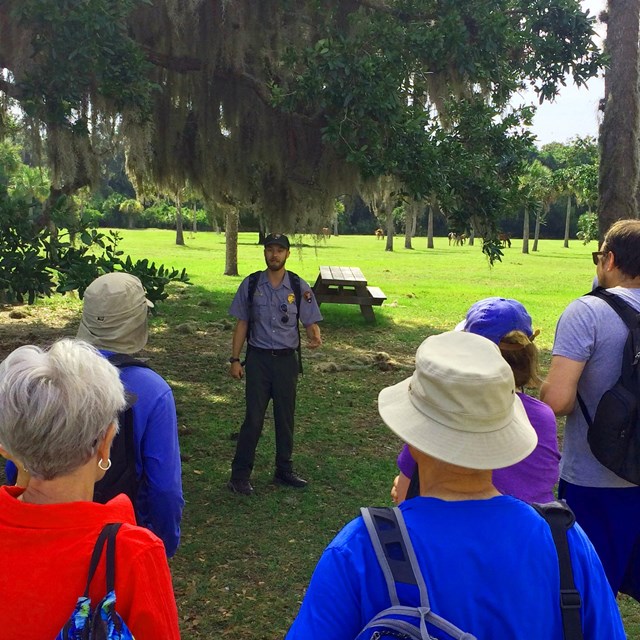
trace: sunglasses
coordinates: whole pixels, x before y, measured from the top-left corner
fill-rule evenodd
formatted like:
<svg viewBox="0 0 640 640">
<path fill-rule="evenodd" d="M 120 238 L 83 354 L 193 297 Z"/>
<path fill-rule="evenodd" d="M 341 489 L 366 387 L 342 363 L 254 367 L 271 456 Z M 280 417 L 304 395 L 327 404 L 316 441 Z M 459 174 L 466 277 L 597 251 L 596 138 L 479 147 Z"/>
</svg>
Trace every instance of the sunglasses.
<svg viewBox="0 0 640 640">
<path fill-rule="evenodd" d="M 287 324 L 289 320 L 289 316 L 287 312 L 288 311 L 288 307 L 286 303 L 282 303 L 280 306 L 280 310 L 283 314 L 281 318 L 281 322 L 284 324 Z"/>
<path fill-rule="evenodd" d="M 599 251 L 596 251 L 592 252 L 592 259 L 595 266 L 599 265 L 600 257 L 606 254 L 608 252 Z"/>
</svg>

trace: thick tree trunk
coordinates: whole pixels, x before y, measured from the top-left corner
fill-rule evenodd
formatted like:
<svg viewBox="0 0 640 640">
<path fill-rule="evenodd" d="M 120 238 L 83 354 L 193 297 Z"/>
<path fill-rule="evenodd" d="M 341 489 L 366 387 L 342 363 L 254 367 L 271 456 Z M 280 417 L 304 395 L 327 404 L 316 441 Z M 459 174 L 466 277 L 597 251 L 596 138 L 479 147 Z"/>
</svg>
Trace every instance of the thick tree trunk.
<svg viewBox="0 0 640 640">
<path fill-rule="evenodd" d="M 433 206 L 430 204 L 428 212 L 427 235 L 427 248 L 432 249 L 434 248 L 433 227 L 433 216 L 434 218 L 433 210 Z"/>
<path fill-rule="evenodd" d="M 385 250 L 388 251 L 393 251 L 393 237 L 394 233 L 393 214 L 393 210 L 391 206 L 387 206 L 386 222 L 386 226 L 387 234 Z"/>
<path fill-rule="evenodd" d="M 176 245 L 184 245 L 183 222 L 181 203 L 179 195 L 176 199 Z"/>
<path fill-rule="evenodd" d="M 535 227 L 534 232 L 534 240 L 533 244 L 532 251 L 535 252 L 538 250 L 538 244 L 540 228 L 540 223 L 541 215 L 536 215 Z"/>
<path fill-rule="evenodd" d="M 522 252 L 528 255 L 529 251 L 529 238 L 530 232 L 529 225 L 530 227 L 529 220 L 529 211 L 527 206 L 525 206 L 524 211 L 523 236 Z"/>
<path fill-rule="evenodd" d="M 412 232 L 413 222 L 415 218 L 415 211 L 413 205 L 406 205 L 405 222 L 405 243 L 404 245 L 405 249 L 413 249 L 412 244 Z"/>
<path fill-rule="evenodd" d="M 337 215 L 334 219 L 333 224 L 333 235 L 337 237 L 339 235 L 338 230 L 338 219 Z"/>
<path fill-rule="evenodd" d="M 611 224 L 619 219 L 638 217 L 636 194 L 638 185 L 639 93 L 638 83 L 640 0 L 610 0 L 608 4 L 607 34 L 605 48 L 610 57 L 610 62 L 605 79 L 605 110 L 600 132 L 600 142 L 601 156 L 599 174 L 599 195 L 598 212 L 600 242 Z"/>
<path fill-rule="evenodd" d="M 571 195 L 569 194 L 567 198 L 566 216 L 565 221 L 564 244 L 564 248 L 569 248 L 569 235 L 570 231 L 571 211 Z"/>
<path fill-rule="evenodd" d="M 475 234 L 475 228 L 473 224 L 472 224 L 470 228 L 468 243 L 469 246 L 474 246 Z"/>
<path fill-rule="evenodd" d="M 238 276 L 238 262 L 237 258 L 238 250 L 238 219 L 239 217 L 237 209 L 228 207 L 226 215 L 225 226 L 226 243 L 225 266 L 224 275 L 234 276 Z"/>
</svg>

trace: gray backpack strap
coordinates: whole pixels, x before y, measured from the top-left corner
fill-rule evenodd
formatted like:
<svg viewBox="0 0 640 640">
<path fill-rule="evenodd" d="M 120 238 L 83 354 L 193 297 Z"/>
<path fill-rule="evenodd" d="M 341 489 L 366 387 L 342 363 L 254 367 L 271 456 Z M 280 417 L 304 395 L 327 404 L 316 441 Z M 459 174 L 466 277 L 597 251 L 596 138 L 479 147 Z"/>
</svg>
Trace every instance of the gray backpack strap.
<svg viewBox="0 0 640 640">
<path fill-rule="evenodd" d="M 476 640 L 475 636 L 464 632 L 454 625 L 433 612 L 430 606 L 427 589 L 401 510 L 396 508 L 361 507 L 361 513 L 379 563 L 385 579 L 392 606 L 379 614 L 366 626 L 368 627 L 380 621 L 386 614 L 393 613 L 419 619 L 420 636 L 426 640 L 432 637 L 428 633 L 426 625 L 427 622 L 444 631 L 456 640 Z M 420 607 L 408 607 L 400 604 L 396 588 L 396 582 L 417 586 L 420 596 Z"/>
</svg>

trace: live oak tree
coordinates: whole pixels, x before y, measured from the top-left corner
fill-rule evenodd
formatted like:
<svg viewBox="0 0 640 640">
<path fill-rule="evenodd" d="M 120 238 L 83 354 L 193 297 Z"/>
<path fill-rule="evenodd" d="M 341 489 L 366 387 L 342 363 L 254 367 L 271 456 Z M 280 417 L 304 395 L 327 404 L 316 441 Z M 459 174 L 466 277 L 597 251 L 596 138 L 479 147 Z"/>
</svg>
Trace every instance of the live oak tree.
<svg viewBox="0 0 640 640">
<path fill-rule="evenodd" d="M 509 108 L 510 97 L 525 84 L 532 85 L 542 101 L 555 97 L 568 70 L 579 84 L 591 77 L 600 65 L 590 20 L 576 0 L 184 0 L 1 0 L 0 5 L 0 103 L 20 105 L 35 134 L 43 134 L 55 197 L 96 181 L 103 145 L 116 136 L 126 139 L 128 170 L 140 181 L 151 179 L 161 191 L 175 193 L 187 183 L 209 201 L 224 201 L 229 196 L 260 211 L 267 227 L 300 232 L 329 225 L 336 195 L 355 193 L 364 182 L 392 175 L 407 198 L 437 198 L 443 211 L 461 223 L 474 215 L 489 236 L 514 187 L 528 140 L 520 126 L 529 122 L 531 110 Z"/>
</svg>

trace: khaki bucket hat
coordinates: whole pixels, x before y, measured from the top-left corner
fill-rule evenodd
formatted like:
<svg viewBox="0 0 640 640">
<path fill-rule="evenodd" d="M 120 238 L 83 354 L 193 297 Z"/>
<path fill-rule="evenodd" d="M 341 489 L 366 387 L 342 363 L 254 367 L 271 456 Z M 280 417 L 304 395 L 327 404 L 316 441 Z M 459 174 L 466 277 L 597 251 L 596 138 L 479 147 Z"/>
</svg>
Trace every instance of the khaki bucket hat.
<svg viewBox="0 0 640 640">
<path fill-rule="evenodd" d="M 531 453 L 537 444 L 537 435 L 529 421 L 521 401 L 517 395 L 513 373 L 496 344 L 484 337 L 466 332 L 454 331 L 428 337 L 417 350 L 415 372 L 411 377 L 379 392 L 378 405 L 380 415 L 389 428 L 408 444 L 425 453 L 443 461 L 470 469 L 495 469 L 509 466 L 523 459 Z"/>
<path fill-rule="evenodd" d="M 154 306 L 146 297 L 141 281 L 135 276 L 122 272 L 115 272 L 102 275 L 93 281 L 85 291 L 81 322 L 76 336 L 101 349 L 121 353 L 131 354 L 139 351 L 146 345 L 148 338 L 147 316 L 148 309 Z"/>
</svg>

